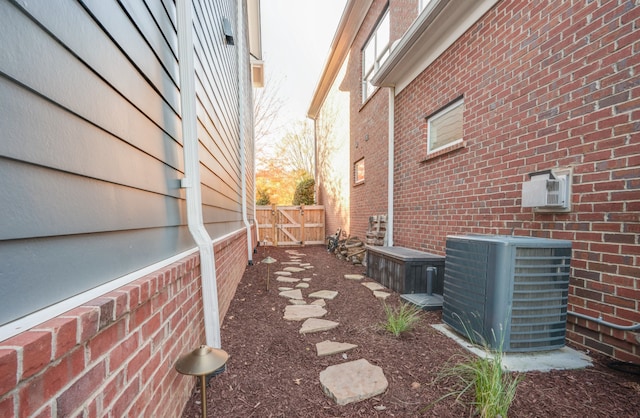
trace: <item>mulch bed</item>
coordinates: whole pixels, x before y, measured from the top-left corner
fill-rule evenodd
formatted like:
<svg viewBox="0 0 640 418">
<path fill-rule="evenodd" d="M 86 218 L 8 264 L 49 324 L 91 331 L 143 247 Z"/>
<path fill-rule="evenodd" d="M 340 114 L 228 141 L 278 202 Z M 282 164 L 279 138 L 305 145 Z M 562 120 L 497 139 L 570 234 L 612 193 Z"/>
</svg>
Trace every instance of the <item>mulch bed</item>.
<svg viewBox="0 0 640 418">
<path fill-rule="evenodd" d="M 266 291 L 267 266 L 258 262 L 269 255 L 280 262 L 289 260 L 286 248 L 260 247 L 254 256 L 255 264 L 247 268 L 222 325 L 222 348 L 231 355 L 225 371 L 211 379 L 207 388 L 208 416 L 213 417 L 462 417 L 475 416 L 469 396 L 457 401 L 454 396 L 438 401 L 456 388 L 457 380 L 438 378 L 446 366 L 469 358 L 469 354 L 456 343 L 435 330 L 431 325 L 441 323 L 441 311 L 423 312 L 421 321 L 413 331 L 398 338 L 380 329 L 379 325 L 385 318 L 382 304 L 360 282 L 344 279 L 344 274 L 365 274 L 367 268 L 339 260 L 320 246 L 291 248 L 307 255 L 302 259 L 315 267 L 304 273 L 295 273 L 294 278 L 311 277 L 310 288 L 302 290 L 304 295 L 319 290 L 335 290 L 340 293 L 335 299 L 327 301 L 327 314 L 323 319 L 339 322 L 340 326 L 330 331 L 304 335 L 298 333 L 301 323 L 282 319 L 287 299 L 278 295 L 278 286 L 288 286 L 275 281 L 274 271 L 286 267 L 278 263 L 271 265 L 270 289 Z M 594 358 L 594 366 L 580 370 L 525 373 L 518 387 L 516 397 L 509 411 L 510 417 L 640 417 L 640 376 L 611 369 L 604 358 Z M 338 407 L 323 391 L 319 379 L 319 373 L 328 366 L 362 358 L 381 367 L 389 383 L 386 393 L 370 399 Z M 345 354 L 317 357 L 315 344 L 327 340 L 357 344 L 357 348 Z M 200 390 L 197 384 L 183 412 L 183 418 L 200 417 Z M 389 305 L 400 304 L 399 295 L 394 293 L 386 300 Z"/>
</svg>

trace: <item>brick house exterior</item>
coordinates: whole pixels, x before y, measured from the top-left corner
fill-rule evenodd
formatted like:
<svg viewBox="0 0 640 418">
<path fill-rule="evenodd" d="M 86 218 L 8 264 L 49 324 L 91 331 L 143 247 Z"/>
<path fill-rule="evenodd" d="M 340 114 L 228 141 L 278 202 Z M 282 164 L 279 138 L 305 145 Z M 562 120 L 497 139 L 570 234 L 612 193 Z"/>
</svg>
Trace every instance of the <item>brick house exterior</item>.
<svg viewBox="0 0 640 418">
<path fill-rule="evenodd" d="M 640 6 L 631 1 L 559 1 L 524 2 L 511 0 L 475 2 L 473 7 L 487 7 L 471 17 L 457 16 L 450 2 L 432 0 L 409 28 L 374 78 L 372 83 L 393 91 L 393 241 L 396 245 L 444 255 L 446 235 L 475 233 L 520 235 L 572 240 L 573 246 L 567 337 L 574 345 L 624 361 L 640 362 L 638 333 L 640 289 L 640 125 L 640 54 Z M 522 184 L 530 179 L 528 174 L 549 169 L 572 169 L 571 211 L 547 213 L 522 206 Z M 458 98 L 463 98 L 463 141 L 428 154 L 428 118 Z M 469 24 L 459 34 L 446 19 Z"/>
<path fill-rule="evenodd" d="M 386 89 L 377 89 L 367 98 L 363 100 L 362 85 L 362 51 L 383 15 L 388 9 L 390 18 L 390 44 L 400 38 L 418 14 L 418 0 L 391 1 L 377 0 L 373 1 L 349 2 L 340 23 L 340 29 L 343 39 L 349 39 L 348 43 L 340 43 L 329 58 L 308 113 L 320 126 L 327 102 L 336 107 L 335 95 L 347 94 L 348 107 L 345 101 L 339 101 L 339 112 L 349 114 L 349 122 L 335 128 L 343 130 L 328 137 L 322 137 L 321 141 L 336 141 L 332 148 L 342 148 L 344 139 L 348 137 L 349 149 L 349 165 L 341 164 L 340 178 L 345 179 L 344 188 L 348 187 L 348 193 L 343 193 L 343 199 L 337 199 L 330 185 L 336 183 L 333 159 L 326 170 L 322 170 L 322 164 L 317 174 L 318 190 L 318 203 L 325 205 L 327 214 L 326 230 L 332 232 L 340 227 L 351 235 L 364 239 L 368 226 L 369 216 L 387 213 L 388 187 L 388 129 L 389 97 Z M 354 165 L 363 159 L 365 168 L 365 180 L 356 184 L 354 180 Z M 336 117 L 334 108 L 329 117 Z M 344 219 L 343 212 L 348 213 L 348 219 Z M 357 26 L 351 25 L 354 21 L 358 22 Z"/>
</svg>

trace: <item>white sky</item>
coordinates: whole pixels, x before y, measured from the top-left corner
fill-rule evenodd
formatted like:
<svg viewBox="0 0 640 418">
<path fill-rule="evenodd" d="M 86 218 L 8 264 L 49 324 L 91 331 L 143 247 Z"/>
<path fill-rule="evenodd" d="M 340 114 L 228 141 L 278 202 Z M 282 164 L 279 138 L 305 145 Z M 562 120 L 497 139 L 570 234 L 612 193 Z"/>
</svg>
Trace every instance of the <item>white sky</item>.
<svg viewBox="0 0 640 418">
<path fill-rule="evenodd" d="M 326 60 L 333 37 L 347 0 L 261 0 L 261 6 L 263 59 L 265 68 L 265 80 L 281 84 L 278 91 L 283 103 L 282 124 L 292 121 L 304 120 L 315 88 Z"/>
</svg>

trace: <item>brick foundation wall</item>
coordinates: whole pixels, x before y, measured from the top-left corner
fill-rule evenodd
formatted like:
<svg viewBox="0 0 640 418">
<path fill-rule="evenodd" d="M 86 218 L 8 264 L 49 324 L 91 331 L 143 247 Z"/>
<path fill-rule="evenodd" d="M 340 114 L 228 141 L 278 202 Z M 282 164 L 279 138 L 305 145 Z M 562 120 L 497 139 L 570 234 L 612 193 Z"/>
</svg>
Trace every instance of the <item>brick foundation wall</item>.
<svg viewBox="0 0 640 418">
<path fill-rule="evenodd" d="M 443 255 L 446 235 L 474 233 L 509 234 L 566 239 L 573 241 L 572 271 L 568 309 L 622 325 L 640 322 L 640 123 L 640 6 L 631 1 L 542 1 L 524 6 L 522 1 L 504 0 L 488 13 L 438 59 L 396 97 L 395 111 L 395 244 Z M 572 209 L 570 213 L 543 214 L 521 206 L 521 188 L 529 173 L 557 167 L 573 167 Z M 583 348 L 623 360 L 640 363 L 637 333 L 620 331 L 569 316 L 568 338 Z M 426 116 L 463 94 L 464 98 L 464 147 L 426 158 Z"/>
<path fill-rule="evenodd" d="M 104 416 L 117 417 L 175 417 L 179 416 L 196 382 L 195 378 L 178 374 L 174 368 L 175 361 L 182 355 L 196 348 L 205 342 L 201 288 L 199 255 L 196 253 L 166 267 L 0 343 L 0 417 Z M 215 245 L 220 315 L 223 319 L 247 263 L 246 232 L 242 231 Z"/>
</svg>

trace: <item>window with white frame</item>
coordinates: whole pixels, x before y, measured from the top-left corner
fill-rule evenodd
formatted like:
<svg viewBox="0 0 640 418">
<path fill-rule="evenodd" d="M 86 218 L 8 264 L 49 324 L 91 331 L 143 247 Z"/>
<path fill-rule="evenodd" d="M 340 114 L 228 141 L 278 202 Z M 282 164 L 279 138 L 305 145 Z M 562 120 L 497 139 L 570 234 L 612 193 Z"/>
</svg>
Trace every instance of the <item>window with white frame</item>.
<svg viewBox="0 0 640 418">
<path fill-rule="evenodd" d="M 369 38 L 362 51 L 362 67 L 363 71 L 362 82 L 362 102 L 366 101 L 374 91 L 374 87 L 371 83 L 371 80 L 379 68 L 389 55 L 390 49 L 390 22 L 389 13 L 387 9 L 376 28 Z"/>
<path fill-rule="evenodd" d="M 464 100 L 461 98 L 456 100 L 441 110 L 426 119 L 428 123 L 427 134 L 427 152 L 432 153 L 453 145 L 462 142 L 463 138 L 463 122 Z"/>
<path fill-rule="evenodd" d="M 354 170 L 353 174 L 354 178 L 354 184 L 359 184 L 364 182 L 365 178 L 365 162 L 364 158 L 363 158 L 354 163 Z"/>
</svg>

